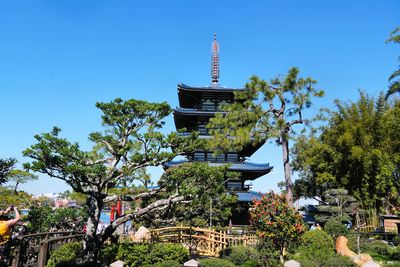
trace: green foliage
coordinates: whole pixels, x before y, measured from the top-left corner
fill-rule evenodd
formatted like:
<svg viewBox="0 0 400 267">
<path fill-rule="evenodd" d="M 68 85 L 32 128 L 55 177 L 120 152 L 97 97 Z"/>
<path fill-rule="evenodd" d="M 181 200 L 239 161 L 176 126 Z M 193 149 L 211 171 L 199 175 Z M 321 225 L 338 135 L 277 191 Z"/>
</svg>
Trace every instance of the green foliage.
<svg viewBox="0 0 400 267">
<path fill-rule="evenodd" d="M 334 246 L 332 237 L 325 232 L 321 230 L 313 230 L 305 233 L 301 238 L 301 243 L 297 250 L 297 254 L 295 257 L 302 265 L 307 266 L 320 266 L 331 258 L 334 254 Z"/>
<path fill-rule="evenodd" d="M 315 88 L 316 81 L 310 77 L 304 78 L 299 77 L 299 69 L 294 67 L 289 69 L 287 75 L 275 78 L 268 82 L 253 75 L 245 86 L 246 90 L 235 93 L 235 102 L 229 105 L 221 107 L 224 112 L 216 115 L 215 118 L 211 118 L 208 127 L 213 137 L 209 145 L 214 149 L 223 151 L 234 150 L 239 150 L 249 144 L 257 145 L 271 138 L 275 139 L 280 146 L 282 144 L 285 183 L 289 202 L 292 202 L 291 193 L 291 175 L 289 163 L 289 141 L 295 133 L 294 129 L 296 125 L 310 125 L 312 120 L 306 119 L 303 115 L 303 111 L 311 107 L 312 99 L 323 95 L 323 91 L 317 90 Z"/>
<path fill-rule="evenodd" d="M 389 83 L 389 88 L 387 92 L 386 97 L 387 98 L 391 95 L 397 92 L 398 94 L 400 91 L 400 79 L 398 79 L 400 76 L 400 68 L 399 68 L 390 75 L 389 79 L 390 85 Z M 400 43 L 400 27 L 397 27 L 396 29 L 392 31 L 388 40 L 387 41 L 387 42 L 396 43 Z"/>
<path fill-rule="evenodd" d="M 124 101 L 118 98 L 113 101 L 106 103 L 97 103 L 96 107 L 102 111 L 102 123 L 105 129 L 101 132 L 94 132 L 89 135 L 89 140 L 94 143 L 92 149 L 88 151 L 82 150 L 78 144 L 61 137 L 59 128 L 54 127 L 52 131 L 35 136 L 36 143 L 23 151 L 24 156 L 31 158 L 31 162 L 24 164 L 25 169 L 46 174 L 53 178 L 65 181 L 74 191 L 85 195 L 90 220 L 87 221 L 87 228 L 85 241 L 88 253 L 86 258 L 96 261 L 99 249 L 104 241 L 113 234 L 117 227 L 114 225 L 98 234 L 95 229 L 99 221 L 98 212 L 103 209 L 106 201 L 108 189 L 123 182 L 124 177 L 132 177 L 141 169 L 151 166 L 157 166 L 172 159 L 178 155 L 193 152 L 202 142 L 197 139 L 196 133 L 186 136 L 181 136 L 176 133 L 165 135 L 161 132 L 165 123 L 164 119 L 171 113 L 171 107 L 166 103 L 153 103 L 132 99 Z M 185 197 L 177 195 L 168 195 L 164 201 L 159 201 L 141 213 L 147 213 L 154 212 L 167 207 L 172 203 L 183 201 Z M 130 214 L 124 214 L 126 220 L 134 218 L 139 221 L 141 216 L 134 216 Z M 134 196 L 128 199 L 136 199 Z"/>
<path fill-rule="evenodd" d="M 109 244 L 111 245 L 107 245 L 101 249 L 101 251 L 99 254 L 99 262 L 101 262 L 103 266 L 108 266 L 112 263 L 116 261 L 116 257 L 118 253 L 119 245 L 117 244 Z"/>
<path fill-rule="evenodd" d="M 262 266 L 274 267 L 283 266 L 282 262 L 280 260 L 281 254 L 279 250 L 275 245 L 272 240 L 266 239 L 265 239 L 258 243 L 257 248 L 256 248 L 259 253 L 260 260 L 258 261 L 262 263 Z M 297 244 L 297 242 L 292 242 L 288 244 L 287 250 L 288 252 L 292 250 L 293 245 Z"/>
<path fill-rule="evenodd" d="M 209 226 L 210 200 L 212 201 L 212 222 L 213 226 L 223 226 L 228 224 L 232 209 L 237 202 L 237 196 L 226 193 L 224 180 L 238 177 L 237 173 L 229 172 L 227 166 L 216 167 L 200 162 L 195 162 L 168 169 L 161 178 L 158 184 L 167 191 L 157 197 L 164 197 L 163 194 L 167 195 L 175 193 L 178 188 L 180 195 L 191 196 L 192 201 L 185 205 L 172 205 L 169 209 L 145 216 L 143 218 L 148 226 L 154 226 L 158 227 L 163 226 L 163 222 L 173 219 L 172 225 L 181 224 L 203 227 Z M 155 200 L 151 199 L 143 199 L 142 208 Z"/>
<path fill-rule="evenodd" d="M 259 261 L 261 260 L 251 259 L 248 260 L 239 266 L 242 267 L 258 267 L 265 266 Z M 273 265 L 276 266 L 280 266 L 278 265 Z"/>
<path fill-rule="evenodd" d="M 319 266 L 328 267 L 357 267 L 357 265 L 353 263 L 349 257 L 343 256 L 336 254 L 335 253 L 332 257 L 328 258 L 326 262 L 325 262 L 321 265 L 314 265 L 312 262 L 311 265 L 309 267 Z M 304 263 L 304 267 L 308 267 L 308 265 Z"/>
<path fill-rule="evenodd" d="M 153 267 L 155 263 L 156 264 L 166 261 L 175 261 L 181 264 L 187 260 L 189 256 L 189 253 L 187 249 L 180 245 L 174 244 L 142 244 L 122 243 L 119 247 L 116 259 L 122 260 L 130 267 L 137 267 L 149 265 Z"/>
<path fill-rule="evenodd" d="M 0 205 L 0 209 L 4 210 L 11 205 L 13 205 L 17 207 L 24 208 L 29 207 L 33 201 L 32 195 L 22 191 L 17 192 L 17 194 L 14 193 L 14 190 L 10 189 L 7 187 L 0 186 L 0 198 L 1 200 Z"/>
<path fill-rule="evenodd" d="M 26 183 L 30 181 L 37 180 L 38 178 L 38 176 L 32 174 L 26 171 L 22 170 L 11 170 L 9 173 L 8 178 L 8 182 L 9 182 L 13 183 L 14 193 L 17 194 L 17 191 L 18 185 Z"/>
<path fill-rule="evenodd" d="M 14 168 L 17 161 L 15 158 L 1 159 L 0 157 L 0 185 L 6 182 L 10 173 Z"/>
<path fill-rule="evenodd" d="M 348 195 L 348 190 L 344 189 L 327 189 L 323 194 L 322 198 L 323 204 L 317 206 L 318 213 L 316 213 L 314 217 L 318 222 L 323 223 L 327 222 L 329 220 L 334 219 L 340 222 L 347 222 L 351 221 L 351 216 L 360 210 L 356 201 L 354 197 Z"/>
<path fill-rule="evenodd" d="M 391 251 L 392 253 L 392 248 L 386 243 L 382 241 L 376 240 L 367 244 L 362 247 L 362 250 L 368 253 L 375 259 L 383 259 L 387 260 L 390 259 Z"/>
<path fill-rule="evenodd" d="M 347 235 L 349 231 L 348 230 L 347 228 L 342 222 L 335 219 L 331 219 L 327 221 L 324 226 L 324 231 L 330 235 L 333 239 L 335 239 L 339 236 L 343 236 Z"/>
<path fill-rule="evenodd" d="M 27 218 L 29 223 L 28 228 L 30 232 L 43 232 L 53 230 L 69 230 L 82 231 L 83 225 L 87 218 L 87 211 L 83 208 L 59 208 L 54 210 L 48 206 L 37 206 L 39 207 L 31 206 Z"/>
<path fill-rule="evenodd" d="M 287 203 L 285 195 L 281 194 L 277 194 L 273 192 L 269 192 L 262 196 L 262 199 L 253 201 L 253 207 L 251 211 L 251 226 L 255 229 L 257 233 L 263 240 L 267 240 L 273 243 L 275 247 L 280 253 L 282 257 L 284 249 L 288 247 L 289 243 L 296 242 L 304 232 L 305 230 L 301 216 L 292 206 Z"/>
<path fill-rule="evenodd" d="M 313 197 L 317 196 L 322 198 L 325 190 L 335 188 L 344 188 L 365 208 L 387 209 L 393 206 L 398 206 L 399 200 L 398 188 L 400 188 L 400 140 L 399 125 L 400 105 L 390 106 L 385 100 L 382 94 L 375 99 L 360 91 L 360 98 L 355 102 L 346 103 L 336 102 L 337 111 L 330 113 L 329 125 L 323 128 L 319 137 L 312 136 L 299 138 L 294 148 L 295 156 L 293 163 L 294 169 L 298 171 L 300 179 L 296 180 L 294 188 L 297 196 Z"/>
<path fill-rule="evenodd" d="M 248 247 L 238 246 L 240 247 L 230 247 L 226 249 L 221 252 L 221 257 L 230 261 L 236 265 L 241 265 L 245 263 L 245 262 L 249 262 L 248 265 L 252 259 L 256 261 L 258 257 L 258 253 L 255 249 Z"/>
<path fill-rule="evenodd" d="M 76 242 L 72 243 L 68 243 L 63 245 L 51 253 L 50 257 L 46 266 L 47 267 L 71 266 L 75 265 L 78 258 L 82 256 L 83 251 L 83 247 L 81 242 Z"/>
<path fill-rule="evenodd" d="M 206 259 L 202 259 L 199 261 L 201 267 L 235 267 L 236 265 L 229 261 L 230 260 L 215 258 L 208 258 Z"/>
<path fill-rule="evenodd" d="M 149 265 L 146 267 L 154 267 L 152 266 L 157 267 L 182 267 L 182 263 L 180 263 L 174 260 L 165 260 L 167 261 L 160 262 L 153 265 Z"/>
</svg>

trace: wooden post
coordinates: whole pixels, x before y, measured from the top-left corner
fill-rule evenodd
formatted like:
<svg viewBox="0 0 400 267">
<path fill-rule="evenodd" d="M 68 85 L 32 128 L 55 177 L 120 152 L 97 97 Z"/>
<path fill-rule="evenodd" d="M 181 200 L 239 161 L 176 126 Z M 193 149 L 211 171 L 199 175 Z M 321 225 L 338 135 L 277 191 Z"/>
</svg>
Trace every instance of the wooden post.
<svg viewBox="0 0 400 267">
<path fill-rule="evenodd" d="M 46 240 L 41 243 L 38 256 L 38 260 L 37 267 L 43 267 L 45 266 L 47 262 L 48 248 L 49 243 Z"/>
</svg>

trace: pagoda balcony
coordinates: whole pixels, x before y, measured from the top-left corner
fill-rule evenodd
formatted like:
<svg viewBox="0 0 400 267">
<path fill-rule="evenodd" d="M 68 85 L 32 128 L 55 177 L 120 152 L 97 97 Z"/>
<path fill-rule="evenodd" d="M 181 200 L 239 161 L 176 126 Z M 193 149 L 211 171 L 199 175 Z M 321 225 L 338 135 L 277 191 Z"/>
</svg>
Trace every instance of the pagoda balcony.
<svg viewBox="0 0 400 267">
<path fill-rule="evenodd" d="M 226 151 L 226 153 L 236 153 L 241 157 L 249 157 L 255 153 L 265 142 L 266 141 L 261 141 L 257 143 L 253 142 L 256 140 L 253 138 L 251 139 L 251 143 L 246 144 L 241 150 L 230 151 Z M 198 137 L 198 138 L 202 139 L 211 140 L 213 137 L 210 135 L 206 134 L 202 134 L 200 133 Z M 178 133 L 178 135 L 183 137 L 192 135 L 188 132 L 180 132 L 182 133 Z M 237 137 L 235 137 L 234 137 L 231 136 L 226 138 L 233 139 Z"/>
<path fill-rule="evenodd" d="M 224 101 L 229 102 L 234 102 L 234 92 L 243 91 L 246 89 L 242 88 L 227 88 L 219 86 L 215 86 L 195 87 L 186 85 L 181 83 L 182 84 L 178 84 L 178 91 L 179 105 L 184 108 L 197 108 L 202 107 L 202 100 L 209 99 L 218 102 Z"/>
</svg>

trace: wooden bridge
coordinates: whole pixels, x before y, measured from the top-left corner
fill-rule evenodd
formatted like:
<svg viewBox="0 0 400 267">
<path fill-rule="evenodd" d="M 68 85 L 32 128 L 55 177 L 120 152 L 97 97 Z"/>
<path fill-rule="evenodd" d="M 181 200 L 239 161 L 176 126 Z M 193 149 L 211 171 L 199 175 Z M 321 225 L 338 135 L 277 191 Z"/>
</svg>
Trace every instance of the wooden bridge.
<svg viewBox="0 0 400 267">
<path fill-rule="evenodd" d="M 171 243 L 179 243 L 188 248 L 191 254 L 194 254 L 206 256 L 218 256 L 221 250 L 231 246 L 240 246 L 255 247 L 259 241 L 258 236 L 253 233 L 237 234 L 229 233 L 229 231 L 215 231 L 208 229 L 193 227 L 181 226 L 179 227 L 171 227 L 155 229 L 150 230 L 150 232 L 148 236 L 140 240 L 135 240 L 132 235 L 129 241 L 140 242 Z"/>
</svg>

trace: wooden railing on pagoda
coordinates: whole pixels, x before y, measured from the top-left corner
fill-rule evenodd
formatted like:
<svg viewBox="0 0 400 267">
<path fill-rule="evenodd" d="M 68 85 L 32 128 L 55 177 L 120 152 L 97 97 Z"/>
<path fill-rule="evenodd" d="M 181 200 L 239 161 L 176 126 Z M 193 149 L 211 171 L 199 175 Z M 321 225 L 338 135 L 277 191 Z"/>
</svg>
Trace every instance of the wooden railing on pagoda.
<svg viewBox="0 0 400 267">
<path fill-rule="evenodd" d="M 255 247 L 258 243 L 258 237 L 253 233 L 235 234 L 231 234 L 226 231 L 217 231 L 195 227 L 181 226 L 176 227 L 169 227 L 156 229 L 152 229 L 147 237 L 140 240 L 135 240 L 133 236 L 130 239 L 130 241 L 139 242 L 174 243 L 179 243 L 189 249 L 190 253 L 205 256 L 218 256 L 221 250 L 233 246 L 240 246 Z"/>
</svg>

